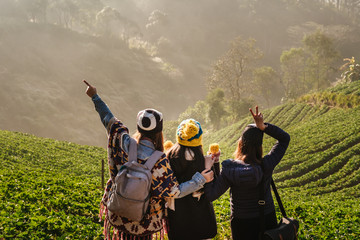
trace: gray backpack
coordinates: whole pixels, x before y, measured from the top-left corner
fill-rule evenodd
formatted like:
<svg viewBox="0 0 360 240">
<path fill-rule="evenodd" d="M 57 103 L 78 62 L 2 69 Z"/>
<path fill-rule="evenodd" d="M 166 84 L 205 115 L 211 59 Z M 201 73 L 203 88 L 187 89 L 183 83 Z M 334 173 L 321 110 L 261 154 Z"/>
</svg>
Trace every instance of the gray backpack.
<svg viewBox="0 0 360 240">
<path fill-rule="evenodd" d="M 137 163 L 137 142 L 132 138 L 130 138 L 130 143 L 128 157 L 128 161 L 120 169 L 115 178 L 110 194 L 109 200 L 107 204 L 108 209 L 113 212 L 122 217 L 125 217 L 134 221 L 140 222 L 144 215 L 145 215 L 149 205 L 152 176 L 151 169 L 164 153 L 156 150 L 147 160 L 144 164 Z"/>
</svg>

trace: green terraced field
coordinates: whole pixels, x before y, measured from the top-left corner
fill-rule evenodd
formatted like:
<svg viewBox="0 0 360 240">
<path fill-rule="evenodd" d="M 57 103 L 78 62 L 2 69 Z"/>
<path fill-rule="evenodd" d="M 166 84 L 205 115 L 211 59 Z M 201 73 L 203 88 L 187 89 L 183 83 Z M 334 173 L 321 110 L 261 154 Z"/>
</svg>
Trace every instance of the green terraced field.
<svg viewBox="0 0 360 240">
<path fill-rule="evenodd" d="M 343 85 L 304 97 L 298 101 L 285 104 L 264 111 L 265 120 L 284 128 L 291 136 L 290 146 L 284 158 L 275 170 L 274 176 L 289 216 L 300 219 L 299 239 L 360 239 L 360 191 L 359 187 L 360 177 L 360 105 L 355 104 L 360 92 L 360 82 L 351 84 Z M 106 150 L 101 148 L 78 145 L 71 143 L 39 138 L 26 134 L 4 131 L 0 131 L 0 159 L 1 163 L 0 176 L 0 239 L 102 239 L 102 223 L 98 223 L 98 206 L 102 196 L 101 183 L 101 159 L 106 159 Z M 241 121 L 217 132 L 203 134 L 205 147 L 214 142 L 219 142 L 222 152 L 222 159 L 230 158 L 235 148 L 236 142 L 245 126 L 251 122 L 250 114 Z M 230 224 L 229 193 L 225 193 L 222 197 L 214 202 L 217 217 L 219 234 L 215 239 L 231 239 Z M 269 151 L 275 140 L 265 137 L 264 142 L 264 152 Z M 336 104 L 336 100 L 355 99 L 351 104 Z M 324 101 L 324 95 L 333 101 Z"/>
<path fill-rule="evenodd" d="M 106 151 L 101 148 L 84 146 L 47 139 L 39 138 L 26 134 L 4 131 L 0 131 L 0 159 L 1 163 L 0 178 L 0 239 L 95 239 L 101 237 L 102 227 L 98 220 L 98 207 L 102 196 L 101 183 L 101 159 L 106 157 Z"/>
<path fill-rule="evenodd" d="M 359 123 L 360 115 L 360 105 L 352 104 L 330 104 L 326 101 L 306 101 L 302 97 L 299 101 L 286 104 L 264 111 L 264 117 L 266 121 L 277 125 L 285 129 L 291 136 L 291 141 L 287 153 L 275 170 L 274 177 L 286 207 L 288 215 L 299 219 L 301 223 L 299 239 L 360 239 L 360 231 L 360 127 Z M 245 126 L 253 121 L 249 114 L 240 122 L 214 133 L 207 133 L 205 139 L 205 146 L 214 142 L 218 142 L 222 150 L 222 159 L 231 158 L 236 146 L 236 142 Z M 225 239 L 230 237 L 229 226 L 228 205 L 229 197 L 227 193 L 219 199 L 215 201 L 217 212 L 220 233 L 217 239 Z M 341 85 L 331 89 L 327 89 L 324 93 L 340 94 L 341 99 L 359 98 L 360 92 L 360 81 L 351 84 Z M 267 136 L 264 140 L 264 152 L 269 151 L 274 141 Z M 314 93 L 311 99 L 325 95 L 322 93 Z"/>
</svg>

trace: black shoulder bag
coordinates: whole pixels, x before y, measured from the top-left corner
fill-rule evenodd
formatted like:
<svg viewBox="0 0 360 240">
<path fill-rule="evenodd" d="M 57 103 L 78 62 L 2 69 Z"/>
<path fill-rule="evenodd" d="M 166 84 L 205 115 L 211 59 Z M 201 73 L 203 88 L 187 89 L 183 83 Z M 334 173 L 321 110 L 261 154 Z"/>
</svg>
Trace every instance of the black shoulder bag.
<svg viewBox="0 0 360 240">
<path fill-rule="evenodd" d="M 264 187 L 265 182 L 263 177 L 261 182 L 261 186 L 259 192 L 259 205 L 260 217 L 261 225 L 260 240 L 293 240 L 297 239 L 297 234 L 299 226 L 299 221 L 295 219 L 287 217 L 286 213 L 279 195 L 273 179 L 271 179 L 271 185 L 280 209 L 283 216 L 278 225 L 277 228 L 271 229 L 265 231 L 265 225 L 264 210 L 265 202 L 264 193 L 265 185 Z"/>
</svg>

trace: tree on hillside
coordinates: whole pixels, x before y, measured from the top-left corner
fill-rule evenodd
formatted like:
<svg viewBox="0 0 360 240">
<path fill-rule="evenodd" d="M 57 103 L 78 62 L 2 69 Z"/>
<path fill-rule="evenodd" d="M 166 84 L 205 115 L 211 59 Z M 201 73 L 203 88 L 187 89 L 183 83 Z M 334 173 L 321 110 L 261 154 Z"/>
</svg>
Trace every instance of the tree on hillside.
<svg viewBox="0 0 360 240">
<path fill-rule="evenodd" d="M 225 109 L 224 104 L 224 100 L 225 94 L 223 90 L 219 88 L 213 90 L 207 95 L 206 99 L 206 103 L 208 103 L 209 107 L 208 115 L 211 123 L 215 130 L 220 128 L 221 121 L 223 117 L 227 115 L 227 112 L 223 109 Z"/>
<path fill-rule="evenodd" d="M 208 86 L 209 90 L 212 90 L 220 87 L 220 88 L 224 89 L 227 98 L 232 100 L 239 101 L 243 98 L 249 95 L 248 92 L 248 86 L 251 81 L 251 74 L 257 60 L 262 57 L 262 52 L 257 48 L 255 46 L 256 41 L 252 39 L 243 40 L 242 38 L 238 37 L 232 41 L 230 49 L 226 52 L 224 56 L 219 59 L 213 67 L 212 74 L 208 78 Z"/>
<path fill-rule="evenodd" d="M 313 83 L 313 88 L 318 90 L 321 88 L 327 87 L 335 80 L 333 75 L 337 69 L 332 64 L 339 58 L 339 54 L 333 45 L 333 40 L 327 36 L 322 32 L 318 30 L 314 34 L 306 35 L 303 40 L 305 50 L 310 57 L 307 60 L 307 73 Z"/>
<path fill-rule="evenodd" d="M 343 71 L 341 75 L 343 83 L 344 82 L 352 82 L 360 80 L 360 64 L 357 62 L 356 61 L 354 57 L 350 58 L 346 58 L 343 60 L 347 62 L 340 68 L 343 70 Z"/>
<path fill-rule="evenodd" d="M 227 110 L 228 110 L 226 121 L 227 124 L 231 124 L 241 120 L 241 118 L 244 114 L 248 114 L 249 110 L 249 108 L 255 105 L 256 104 L 254 100 L 251 98 L 243 98 L 240 100 L 230 100 L 226 101 Z"/>
<path fill-rule="evenodd" d="M 173 142 L 174 144 L 176 141 L 176 134 L 177 128 L 181 121 L 171 120 L 166 120 L 168 121 L 164 121 L 163 131 L 163 135 L 165 140 L 169 140 Z"/>
<path fill-rule="evenodd" d="M 112 35 L 114 31 L 113 30 L 118 24 L 121 18 L 121 15 L 119 11 L 111 7 L 107 6 L 100 11 L 96 14 L 96 23 L 98 31 L 101 35 L 107 36 L 111 36 Z"/>
<path fill-rule="evenodd" d="M 146 28 L 148 36 L 151 41 L 155 42 L 162 37 L 166 37 L 165 38 L 167 37 L 163 35 L 167 32 L 167 28 L 169 24 L 169 18 L 168 14 L 164 12 L 157 9 L 150 13 L 150 16 L 148 17 L 148 21 L 146 25 Z"/>
<path fill-rule="evenodd" d="M 360 19 L 360 0 L 336 0 L 336 5 L 337 9 L 346 14 L 354 23 L 358 24 L 358 20 Z"/>
<path fill-rule="evenodd" d="M 21 0 L 17 2 L 24 10 L 27 16 L 28 16 L 28 20 L 32 22 L 47 22 L 47 16 L 46 18 L 47 13 L 47 9 L 49 5 L 49 0 Z"/>
<path fill-rule="evenodd" d="M 3 9 L 5 8 L 8 14 L 14 18 L 24 18 L 28 21 L 36 23 L 47 23 L 56 24 L 66 28 L 74 29 L 76 26 L 76 30 L 86 31 L 92 34 L 95 23 L 95 15 L 103 6 L 101 0 L 15 0 L 0 0 L 0 16 Z M 16 14 L 11 12 L 17 10 Z"/>
<path fill-rule="evenodd" d="M 285 90 L 285 99 L 293 99 L 305 93 L 309 90 L 309 86 L 306 82 L 305 61 L 305 54 L 303 48 L 292 48 L 289 50 L 283 51 L 283 52 L 280 58 L 281 67 L 282 75 L 282 80 Z"/>
<path fill-rule="evenodd" d="M 96 30 L 96 15 L 104 6 L 101 0 L 76 0 L 77 5 L 79 6 L 79 10 L 76 22 L 81 29 L 81 30 L 90 34 L 93 34 Z"/>
<path fill-rule="evenodd" d="M 74 1 L 68 0 L 51 0 L 50 7 L 51 11 L 56 15 L 57 19 L 56 23 L 66 28 L 72 28 L 72 25 L 74 21 L 78 18 L 79 11 L 79 7 Z"/>
<path fill-rule="evenodd" d="M 260 95 L 266 102 L 268 109 L 272 104 L 273 103 L 277 103 L 280 99 L 282 94 L 279 94 L 279 89 L 281 89 L 280 79 L 278 75 L 275 70 L 271 67 L 267 66 L 263 66 L 254 70 L 253 74 L 254 76 L 254 81 L 256 93 Z"/>
<path fill-rule="evenodd" d="M 190 106 L 182 113 L 180 115 L 178 120 L 180 122 L 186 119 L 191 118 L 192 118 L 200 122 L 203 127 L 206 126 L 209 122 L 209 116 L 208 118 L 209 110 L 209 105 L 204 101 L 197 101 L 194 107 Z"/>
<path fill-rule="evenodd" d="M 96 15 L 96 24 L 98 33 L 104 36 L 113 36 L 121 38 L 126 41 L 128 41 L 130 36 L 137 36 L 141 34 L 138 25 L 134 22 L 122 16 L 118 10 L 112 7 L 106 6 L 100 11 Z"/>
</svg>

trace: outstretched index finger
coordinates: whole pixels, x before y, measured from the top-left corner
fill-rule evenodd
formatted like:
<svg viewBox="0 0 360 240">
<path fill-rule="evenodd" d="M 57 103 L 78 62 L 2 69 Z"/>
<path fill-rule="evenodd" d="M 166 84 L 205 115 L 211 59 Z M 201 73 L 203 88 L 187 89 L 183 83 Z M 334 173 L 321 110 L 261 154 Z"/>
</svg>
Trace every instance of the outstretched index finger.
<svg viewBox="0 0 360 240">
<path fill-rule="evenodd" d="M 86 80 L 83 80 L 83 81 L 87 86 L 92 87 Z"/>
</svg>

